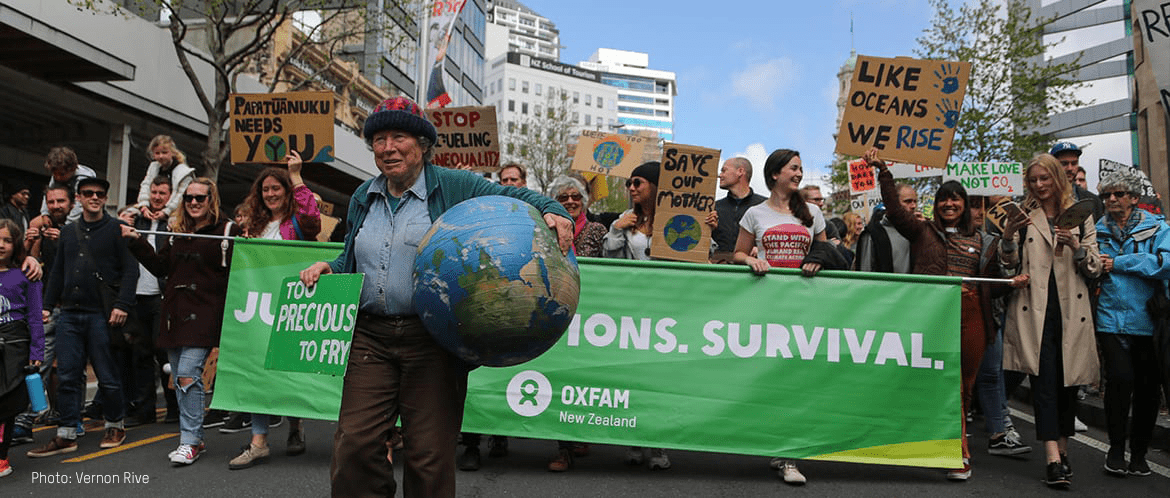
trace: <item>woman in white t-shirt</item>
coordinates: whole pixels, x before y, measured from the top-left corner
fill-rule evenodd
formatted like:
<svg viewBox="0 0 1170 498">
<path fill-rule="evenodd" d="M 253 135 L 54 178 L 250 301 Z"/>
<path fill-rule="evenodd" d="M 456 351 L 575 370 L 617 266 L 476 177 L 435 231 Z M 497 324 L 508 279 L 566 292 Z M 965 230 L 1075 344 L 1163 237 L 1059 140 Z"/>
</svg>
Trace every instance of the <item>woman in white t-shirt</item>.
<svg viewBox="0 0 1170 498">
<path fill-rule="evenodd" d="M 801 268 L 805 275 L 812 276 L 821 270 L 821 263 L 802 263 L 814 241 L 826 241 L 824 216 L 818 206 L 804 201 L 799 191 L 803 173 L 802 164 L 798 151 L 780 149 L 773 152 L 766 160 L 764 170 L 766 184 L 771 192 L 767 201 L 748 209 L 740 221 L 740 229 L 734 259 L 736 263 L 749 265 L 756 274 L 766 274 L 770 267 Z M 751 255 L 753 246 L 759 250 L 755 257 Z"/>
<path fill-rule="evenodd" d="M 750 266 L 753 272 L 762 275 L 767 273 L 771 267 L 800 268 L 806 276 L 814 275 L 821 270 L 821 263 L 802 263 L 814 241 L 826 241 L 824 217 L 818 206 L 804 201 L 799 191 L 803 170 L 798 151 L 779 149 L 770 154 L 765 163 L 764 176 L 770 195 L 768 200 L 748 209 L 740 221 L 740 230 L 733 259 L 736 263 Z M 787 484 L 805 484 L 806 480 L 793 461 L 774 457 L 770 463 Z M 759 250 L 756 256 L 751 255 L 753 246 Z"/>
</svg>

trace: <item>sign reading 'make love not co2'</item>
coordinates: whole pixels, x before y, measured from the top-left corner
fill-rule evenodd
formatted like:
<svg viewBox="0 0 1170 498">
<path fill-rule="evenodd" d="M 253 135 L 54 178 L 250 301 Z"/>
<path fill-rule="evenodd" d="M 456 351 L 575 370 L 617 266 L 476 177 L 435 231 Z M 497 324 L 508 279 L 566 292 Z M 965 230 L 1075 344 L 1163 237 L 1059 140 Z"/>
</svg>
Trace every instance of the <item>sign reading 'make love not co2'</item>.
<svg viewBox="0 0 1170 498">
<path fill-rule="evenodd" d="M 970 63 L 902 58 L 893 59 L 858 56 L 843 118 L 837 136 L 836 153 L 861 157 L 871 146 L 879 149 L 881 159 L 945 168 L 971 70 Z"/>
</svg>

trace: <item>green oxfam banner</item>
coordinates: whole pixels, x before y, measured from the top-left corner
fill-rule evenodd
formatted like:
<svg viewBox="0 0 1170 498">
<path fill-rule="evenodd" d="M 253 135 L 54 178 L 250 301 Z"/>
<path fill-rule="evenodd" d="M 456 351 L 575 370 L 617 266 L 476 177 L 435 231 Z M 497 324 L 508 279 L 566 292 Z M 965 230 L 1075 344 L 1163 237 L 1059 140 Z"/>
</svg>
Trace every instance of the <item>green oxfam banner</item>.
<svg viewBox="0 0 1170 498">
<path fill-rule="evenodd" d="M 582 292 L 576 317 L 559 343 L 539 358 L 511 368 L 477 368 L 471 375 L 463 429 L 474 432 L 541 438 L 798 458 L 950 468 L 960 466 L 959 341 L 960 280 L 954 278 L 826 272 L 816 278 L 801 278 L 796 270 L 776 270 L 764 277 L 753 276 L 746 267 L 581 259 Z M 336 418 L 341 379 L 320 375 L 264 371 L 264 351 L 271 326 L 256 321 L 253 336 L 262 343 L 229 340 L 229 324 L 245 329 L 248 322 L 232 323 L 237 310 L 247 309 L 249 296 L 278 293 L 277 286 L 311 262 L 336 256 L 332 247 L 298 260 L 274 246 L 260 246 L 245 271 L 238 271 L 240 260 L 248 257 L 249 247 L 238 244 L 233 264 L 215 404 L 217 408 L 266 411 L 317 418 Z M 249 367 L 224 369 L 225 360 L 238 354 L 252 358 Z M 256 272 L 251 288 L 236 280 Z M 261 260 L 271 261 L 276 267 L 260 271 Z"/>
</svg>

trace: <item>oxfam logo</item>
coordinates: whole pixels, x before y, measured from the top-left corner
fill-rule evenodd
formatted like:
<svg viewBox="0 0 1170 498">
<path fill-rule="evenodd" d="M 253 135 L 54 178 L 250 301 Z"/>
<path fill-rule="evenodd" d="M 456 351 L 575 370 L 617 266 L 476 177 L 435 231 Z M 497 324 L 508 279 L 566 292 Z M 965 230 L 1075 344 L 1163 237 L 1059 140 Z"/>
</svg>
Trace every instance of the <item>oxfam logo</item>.
<svg viewBox="0 0 1170 498">
<path fill-rule="evenodd" d="M 547 378 L 539 372 L 532 370 L 526 370 L 515 375 L 508 384 L 506 394 L 507 401 L 511 409 L 520 416 L 531 417 L 541 414 L 550 405 L 553 392 L 551 384 Z"/>
<path fill-rule="evenodd" d="M 607 141 L 599 144 L 594 148 L 593 156 L 596 163 L 600 166 L 606 168 L 612 168 L 621 162 L 624 156 L 624 150 L 618 142 L 612 141 Z"/>
</svg>

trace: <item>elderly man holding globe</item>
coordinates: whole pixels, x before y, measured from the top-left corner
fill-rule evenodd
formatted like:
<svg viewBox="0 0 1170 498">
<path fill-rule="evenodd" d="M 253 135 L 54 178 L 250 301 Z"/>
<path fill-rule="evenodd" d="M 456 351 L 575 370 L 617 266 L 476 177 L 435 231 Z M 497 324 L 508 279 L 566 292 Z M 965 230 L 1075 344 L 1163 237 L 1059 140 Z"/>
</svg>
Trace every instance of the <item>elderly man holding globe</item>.
<svg viewBox="0 0 1170 498">
<path fill-rule="evenodd" d="M 406 454 L 403 488 L 405 496 L 455 496 L 456 439 L 461 423 L 468 366 L 436 342 L 425 328 L 413 305 L 412 273 L 416 254 L 425 233 L 439 216 L 462 201 L 480 196 L 499 195 L 519 199 L 538 209 L 548 227 L 555 231 L 560 250 L 567 253 L 573 234 L 573 222 L 560 203 L 531 191 L 494 185 L 472 172 L 440 168 L 429 163 L 438 134 L 416 103 L 402 96 L 379 103 L 365 122 L 363 134 L 373 153 L 380 175 L 360 185 L 350 200 L 344 249 L 335 261 L 315 263 L 299 274 L 304 285 L 314 285 L 323 273 L 365 273 L 359 313 L 347 366 L 331 467 L 332 496 L 394 496 L 396 487 L 392 466 L 387 457 L 386 441 L 397 418 L 402 416 Z"/>
</svg>

